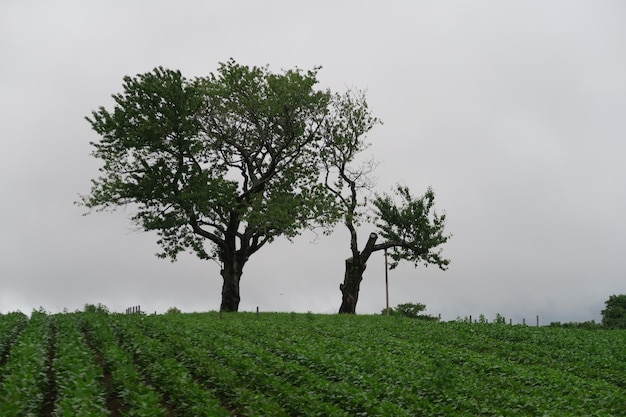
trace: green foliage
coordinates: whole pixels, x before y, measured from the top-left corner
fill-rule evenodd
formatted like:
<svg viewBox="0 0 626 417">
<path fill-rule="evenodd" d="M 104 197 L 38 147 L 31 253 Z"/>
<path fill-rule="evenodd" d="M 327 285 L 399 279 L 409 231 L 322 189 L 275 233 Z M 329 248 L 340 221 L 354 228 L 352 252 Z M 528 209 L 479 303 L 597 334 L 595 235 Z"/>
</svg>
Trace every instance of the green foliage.
<svg viewBox="0 0 626 417">
<path fill-rule="evenodd" d="M 416 265 L 423 264 L 427 266 L 432 263 L 445 270 L 450 261 L 443 258 L 441 254 L 442 250 L 437 248 L 448 240 L 452 236 L 444 234 L 446 216 L 437 214 L 434 210 L 435 194 L 430 187 L 423 196 L 417 198 L 412 196 L 408 188 L 398 185 L 395 191 L 395 195 L 379 195 L 374 199 L 373 204 L 376 209 L 376 222 L 380 235 L 387 241 L 386 245 L 390 250 L 389 254 L 392 260 L 390 264 L 391 269 L 395 268 L 402 259 L 412 262 Z M 395 199 L 399 197 L 399 203 Z"/>
<path fill-rule="evenodd" d="M 90 313 L 94 313 L 109 314 L 109 310 L 108 307 L 102 304 L 98 303 L 97 305 L 89 304 L 85 304 L 84 309 L 83 307 L 83 312 Z"/>
<path fill-rule="evenodd" d="M 306 72 L 296 69 L 277 74 L 265 68 L 242 66 L 231 60 L 220 65 L 217 74 L 191 79 L 186 78 L 179 72 L 158 67 L 149 73 L 124 78 L 123 92 L 113 96 L 116 104 L 112 111 L 101 107 L 86 119 L 102 139 L 93 143 L 95 157 L 103 161 L 102 176 L 94 180 L 91 194 L 82 197 L 81 203 L 87 207 L 104 210 L 132 204 L 137 211 L 132 220 L 146 230 L 156 230 L 163 251 L 160 255 L 174 260 L 179 252 L 189 250 L 201 257 L 217 259 L 230 249 L 235 250 L 229 235 L 239 238 L 246 257 L 279 235 L 292 237 L 311 224 L 328 224 L 334 222 L 325 189 L 319 182 L 318 158 L 322 139 L 322 126 L 329 114 L 330 92 L 315 90 L 317 69 Z M 204 248 L 204 241 L 212 242 L 212 250 Z"/>
<path fill-rule="evenodd" d="M 607 327 L 614 328 L 626 329 L 626 294 L 622 294 L 618 295 L 611 295 L 605 303 L 606 307 L 602 312 L 602 324 Z"/>
<path fill-rule="evenodd" d="M 181 310 L 176 307 L 170 307 L 166 312 L 166 314 L 180 314 L 181 312 Z"/>
<path fill-rule="evenodd" d="M 54 361 L 52 366 L 57 389 L 54 414 L 55 417 L 62 417 L 74 415 L 78 416 L 103 417 L 109 414 L 105 405 L 105 398 L 101 383 L 102 375 L 102 370 L 96 363 L 95 358 L 78 326 L 78 316 L 68 314 L 57 316 L 58 330 L 56 337 L 56 344 Z"/>
<path fill-rule="evenodd" d="M 115 328 L 116 336 L 121 339 L 125 350 L 131 354 L 135 361 L 141 368 L 143 373 L 164 393 L 166 398 L 184 415 L 208 415 L 217 417 L 231 415 L 225 409 L 221 407 L 219 401 L 211 391 L 206 390 L 194 380 L 193 376 L 183 363 L 179 362 L 175 357 L 174 346 L 165 346 L 160 341 L 149 336 L 138 326 L 136 320 L 137 316 L 127 315 L 130 320 L 117 320 Z M 178 315 L 172 315 L 163 317 L 174 317 Z"/>
<path fill-rule="evenodd" d="M 389 308 L 389 315 L 406 317 L 409 318 L 414 318 L 427 321 L 435 321 L 439 319 L 429 315 L 421 314 L 427 307 L 423 304 L 419 303 L 403 303 L 398 305 L 394 308 Z M 382 310 L 382 314 L 385 315 L 388 313 L 386 308 Z"/>
<path fill-rule="evenodd" d="M 568 322 L 564 323 L 558 322 L 551 322 L 550 327 L 574 328 L 584 329 L 591 330 L 598 330 L 603 328 L 601 324 L 597 323 L 593 320 L 589 321 L 583 322 Z"/>
<path fill-rule="evenodd" d="M 217 312 L 144 316 L 77 312 L 52 316 L 37 312 L 26 324 L 26 316 L 0 315 L 0 341 L 7 330 L 17 336 L 4 364 L 0 364 L 0 415 L 5 416 L 41 415 L 43 400 L 53 389 L 56 401 L 52 415 L 109 415 L 102 398 L 116 398 L 122 414 L 137 417 L 174 415 L 187 416 L 292 416 L 388 416 L 510 416 L 517 415 L 540 416 L 617 416 L 626 413 L 626 339 L 623 331 L 591 331 L 576 328 L 487 325 L 472 325 L 461 322 L 439 323 L 381 317 L 283 313 L 254 313 L 225 314 L 221 320 Z"/>
<path fill-rule="evenodd" d="M 328 128 L 328 137 L 322 154 L 327 174 L 326 185 L 336 197 L 338 206 L 351 233 L 351 245 L 353 258 L 359 255 L 356 251 L 356 227 L 367 219 L 376 223 L 379 233 L 385 241 L 375 246 L 373 250 L 391 249 L 391 269 L 395 268 L 400 260 L 407 260 L 414 263 L 435 264 L 444 270 L 450 261 L 441 257 L 441 251 L 433 250 L 447 241 L 451 235 L 444 235 L 445 215 L 438 215 L 434 211 L 435 194 L 430 187 L 422 197 L 413 197 L 407 187 L 397 186 L 395 196 L 385 195 L 377 195 L 371 202 L 366 199 L 374 184 L 372 175 L 377 163 L 373 161 L 365 162 L 359 167 L 352 166 L 360 153 L 370 145 L 365 142 L 365 135 L 381 121 L 372 115 L 362 92 L 351 92 L 344 95 L 333 96 L 336 114 Z M 370 202 L 374 207 L 376 212 L 374 216 L 368 219 L 366 215 Z M 396 202 L 395 197 L 399 197 L 400 201 Z"/>
<path fill-rule="evenodd" d="M 0 416 L 7 417 L 36 416 L 43 405 L 46 382 L 46 367 L 51 338 L 51 319 L 44 313 L 40 311 L 34 311 L 29 322 L 10 347 L 6 362 L 0 370 L 1 379 L 0 392 Z"/>
<path fill-rule="evenodd" d="M 344 219 L 349 229 L 359 225 L 365 216 L 367 205 L 366 197 L 360 194 L 369 192 L 374 181 L 369 177 L 375 166 L 373 160 L 356 167 L 352 166 L 359 153 L 367 149 L 370 145 L 365 142 L 365 137 L 370 130 L 381 121 L 372 115 L 363 92 L 355 91 L 350 91 L 342 95 L 336 94 L 332 97 L 333 107 L 333 113 L 326 125 L 326 138 L 321 160 L 326 172 L 326 186 L 336 198 L 335 207 Z"/>
<path fill-rule="evenodd" d="M 29 318 L 24 314 L 20 312 L 12 312 L 5 315 L 0 315 L 0 363 L 7 354 L 9 350 L 19 335 L 26 326 Z"/>
<path fill-rule="evenodd" d="M 125 350 L 117 344 L 117 339 L 106 317 L 95 315 L 83 316 L 83 328 L 91 340 L 94 347 L 102 356 L 104 368 L 111 375 L 111 382 L 108 386 L 108 396 L 120 398 L 124 406 L 125 415 L 131 417 L 161 417 L 168 414 L 162 406 L 164 399 L 155 389 L 146 384 L 144 377 L 138 369 L 134 366 L 132 354 Z"/>
<path fill-rule="evenodd" d="M 506 320 L 504 316 L 503 317 L 500 313 L 496 313 L 496 318 L 495 316 L 494 323 L 497 324 L 506 324 Z"/>
</svg>

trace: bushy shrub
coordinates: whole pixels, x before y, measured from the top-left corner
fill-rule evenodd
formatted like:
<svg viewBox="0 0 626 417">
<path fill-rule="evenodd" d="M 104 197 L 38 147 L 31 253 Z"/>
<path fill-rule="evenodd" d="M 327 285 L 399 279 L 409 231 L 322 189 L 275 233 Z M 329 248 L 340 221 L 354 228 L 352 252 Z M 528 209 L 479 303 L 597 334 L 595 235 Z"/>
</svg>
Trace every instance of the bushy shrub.
<svg viewBox="0 0 626 417">
<path fill-rule="evenodd" d="M 85 304 L 83 311 L 87 313 L 98 313 L 109 314 L 109 308 L 104 305 L 100 303 L 96 304 L 98 305 L 89 304 Z"/>
<path fill-rule="evenodd" d="M 597 323 L 593 320 L 589 321 L 583 322 L 568 322 L 564 323 L 558 322 L 551 322 L 549 326 L 552 327 L 573 328 L 593 330 L 600 329 L 603 327 L 600 323 Z"/>
<path fill-rule="evenodd" d="M 506 324 L 506 320 L 504 316 L 503 317 L 500 313 L 496 313 L 496 316 L 493 322 L 497 324 Z"/>
<path fill-rule="evenodd" d="M 414 318 L 422 320 L 434 321 L 438 318 L 424 314 L 419 314 L 426 309 L 426 305 L 419 303 L 402 303 L 404 304 L 399 304 L 394 308 L 389 308 L 389 315 L 398 316 L 402 316 L 410 318 Z M 387 309 L 383 309 L 381 313 L 385 316 L 387 313 Z"/>
</svg>

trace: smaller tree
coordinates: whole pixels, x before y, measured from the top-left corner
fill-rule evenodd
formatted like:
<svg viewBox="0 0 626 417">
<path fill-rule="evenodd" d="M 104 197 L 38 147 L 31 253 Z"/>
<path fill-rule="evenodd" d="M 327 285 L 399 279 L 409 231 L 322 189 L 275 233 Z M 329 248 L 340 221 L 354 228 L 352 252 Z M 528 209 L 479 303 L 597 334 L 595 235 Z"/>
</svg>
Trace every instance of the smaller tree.
<svg viewBox="0 0 626 417">
<path fill-rule="evenodd" d="M 111 110 L 101 107 L 86 119 L 101 138 L 93 143 L 93 156 L 103 161 L 100 178 L 93 180 L 90 194 L 82 196 L 79 203 L 90 209 L 111 210 L 129 205 L 135 210 L 132 221 L 143 230 L 156 232 L 163 251 L 157 255 L 175 261 L 179 253 L 189 251 L 201 258 L 220 262 L 223 285 L 220 311 L 237 311 L 240 303 L 240 283 L 244 268 L 251 256 L 279 237 L 293 238 L 306 228 L 333 224 L 336 215 L 325 187 L 319 180 L 318 158 L 325 139 L 324 127 L 329 122 L 331 92 L 316 88 L 318 68 L 305 72 L 298 69 L 273 73 L 266 67 L 247 67 L 231 60 L 221 64 L 217 73 L 188 80 L 180 72 L 159 67 L 148 73 L 124 78 L 123 92 L 113 96 L 116 105 Z"/>
<path fill-rule="evenodd" d="M 326 174 L 325 183 L 328 189 L 336 198 L 336 205 L 350 234 L 350 246 L 351 256 L 345 260 L 344 282 L 340 286 L 343 300 L 338 313 L 355 314 L 361 282 L 368 260 L 375 251 L 388 250 L 392 261 L 389 268 L 394 269 L 401 261 L 408 261 L 416 266 L 434 264 L 444 271 L 449 263 L 442 255 L 440 246 L 451 237 L 444 230 L 446 216 L 437 214 L 434 209 L 435 192 L 429 187 L 423 196 L 414 196 L 407 187 L 398 185 L 392 194 L 374 195 L 373 199 L 368 199 L 375 181 L 372 174 L 377 164 L 372 160 L 358 165 L 354 164 L 357 155 L 368 147 L 364 136 L 380 121 L 371 114 L 363 92 L 349 92 L 343 95 L 333 95 L 333 115 L 327 125 L 326 145 L 322 153 L 322 160 Z M 374 223 L 377 231 L 370 233 L 364 248 L 359 250 L 358 237 L 358 228 L 363 222 Z"/>
<path fill-rule="evenodd" d="M 609 328 L 617 328 L 626 329 L 626 294 L 621 294 L 619 295 L 613 295 L 605 302 L 606 308 L 602 312 L 602 325 Z"/>
</svg>

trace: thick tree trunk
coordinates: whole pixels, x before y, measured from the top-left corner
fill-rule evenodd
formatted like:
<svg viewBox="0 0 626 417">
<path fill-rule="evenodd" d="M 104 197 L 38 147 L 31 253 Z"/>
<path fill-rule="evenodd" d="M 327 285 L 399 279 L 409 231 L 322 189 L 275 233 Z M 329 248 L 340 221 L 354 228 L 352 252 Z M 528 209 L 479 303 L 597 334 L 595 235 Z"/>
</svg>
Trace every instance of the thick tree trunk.
<svg viewBox="0 0 626 417">
<path fill-rule="evenodd" d="M 363 273 L 366 268 L 366 264 L 371 254 L 374 250 L 377 237 L 376 233 L 371 233 L 364 249 L 360 253 L 356 248 L 356 235 L 354 232 L 353 237 L 353 257 L 346 259 L 345 263 L 346 267 L 344 278 L 344 282 L 339 286 L 342 293 L 342 303 L 339 310 L 339 314 L 355 314 L 361 282 L 363 277 Z"/>
<path fill-rule="evenodd" d="M 344 281 L 340 286 L 340 289 L 342 293 L 342 303 L 339 310 L 339 314 L 355 314 L 362 277 L 364 271 L 367 266 L 363 263 L 359 262 L 359 260 L 355 261 L 353 257 L 345 260 L 346 267 Z"/>
<path fill-rule="evenodd" d="M 240 281 L 242 274 L 245 261 L 235 254 L 232 256 L 225 256 L 223 260 L 223 269 L 220 271 L 223 278 L 222 297 L 220 311 L 227 312 L 237 312 L 240 301 Z"/>
</svg>

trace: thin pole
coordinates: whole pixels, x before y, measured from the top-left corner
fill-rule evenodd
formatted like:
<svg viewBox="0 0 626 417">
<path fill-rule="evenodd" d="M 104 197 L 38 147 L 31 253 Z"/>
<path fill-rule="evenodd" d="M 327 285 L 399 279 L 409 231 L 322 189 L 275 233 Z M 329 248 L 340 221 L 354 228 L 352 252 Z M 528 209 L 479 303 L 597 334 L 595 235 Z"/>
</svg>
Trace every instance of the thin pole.
<svg viewBox="0 0 626 417">
<path fill-rule="evenodd" d="M 387 254 L 387 250 L 385 247 L 384 251 L 385 263 L 385 277 L 386 297 L 386 315 L 390 316 L 389 315 L 389 298 L 388 277 L 388 267 Z"/>
</svg>

